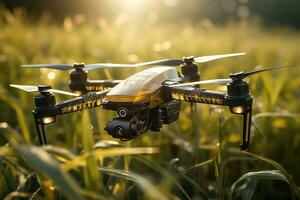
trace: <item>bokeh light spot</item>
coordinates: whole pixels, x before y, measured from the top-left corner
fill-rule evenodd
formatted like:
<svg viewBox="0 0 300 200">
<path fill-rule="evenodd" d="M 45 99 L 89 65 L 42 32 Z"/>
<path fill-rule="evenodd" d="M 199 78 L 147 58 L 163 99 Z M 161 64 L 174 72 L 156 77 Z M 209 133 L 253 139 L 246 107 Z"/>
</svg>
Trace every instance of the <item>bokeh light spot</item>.
<svg viewBox="0 0 300 200">
<path fill-rule="evenodd" d="M 54 72 L 49 72 L 48 75 L 47 75 L 49 80 L 51 80 L 55 79 L 56 75 Z"/>
<path fill-rule="evenodd" d="M 9 125 L 5 122 L 1 122 L 3 123 L 0 123 L 0 128 L 7 128 L 8 126 Z"/>
<path fill-rule="evenodd" d="M 178 4 L 178 0 L 164 0 L 164 4 L 169 7 L 176 7 Z"/>
<path fill-rule="evenodd" d="M 249 2 L 249 0 L 238 0 L 240 3 L 245 4 Z"/>
<path fill-rule="evenodd" d="M 127 60 L 130 62 L 134 63 L 138 61 L 139 60 L 138 55 L 134 54 L 131 54 L 127 56 Z"/>
<path fill-rule="evenodd" d="M 134 9 L 137 8 L 142 7 L 145 2 L 144 0 L 124 0 L 123 3 L 125 7 Z"/>
<path fill-rule="evenodd" d="M 223 1 L 222 2 L 221 7 L 224 12 L 229 13 L 233 13 L 236 9 L 236 3 L 232 0 L 225 0 Z"/>
<path fill-rule="evenodd" d="M 249 8 L 247 7 L 249 6 L 239 6 L 237 10 L 237 13 L 238 17 L 243 18 L 247 18 L 249 16 L 250 12 Z"/>
</svg>

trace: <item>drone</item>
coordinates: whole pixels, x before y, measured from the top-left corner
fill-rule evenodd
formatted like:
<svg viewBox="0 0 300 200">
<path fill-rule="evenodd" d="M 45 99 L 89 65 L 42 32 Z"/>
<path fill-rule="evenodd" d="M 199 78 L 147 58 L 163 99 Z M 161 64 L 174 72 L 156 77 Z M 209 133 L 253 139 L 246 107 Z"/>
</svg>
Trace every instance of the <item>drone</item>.
<svg viewBox="0 0 300 200">
<path fill-rule="evenodd" d="M 241 150 L 245 150 L 249 147 L 253 98 L 249 91 L 249 84 L 244 79 L 254 74 L 286 67 L 263 68 L 248 72 L 231 73 L 228 78 L 224 79 L 200 80 L 200 75 L 197 64 L 223 58 L 243 55 L 246 53 L 234 53 L 229 54 L 194 57 L 185 57 L 182 59 L 169 59 L 133 64 L 116 64 L 108 63 L 86 64 L 82 63 L 68 64 L 45 64 L 23 65 L 26 68 L 45 68 L 59 70 L 70 70 L 70 78 L 69 87 L 72 92 L 68 92 L 51 88 L 51 86 L 46 86 L 42 85 L 36 86 L 11 84 L 10 86 L 29 92 L 39 92 L 34 98 L 35 106 L 33 110 L 33 115 L 40 145 L 45 145 L 47 142 L 44 126 L 55 122 L 56 116 L 98 107 L 108 110 L 112 110 L 116 112 L 117 116 L 107 123 L 105 129 L 110 136 L 125 141 L 133 139 L 149 130 L 159 132 L 164 124 L 169 124 L 176 121 L 179 117 L 181 105 L 182 101 L 193 103 L 197 103 L 224 106 L 228 106 L 231 113 L 238 114 L 243 116 L 243 122 L 242 141 L 240 146 Z M 88 71 L 107 68 L 135 68 L 138 67 L 151 67 L 132 75 L 124 80 L 88 80 Z M 227 86 L 227 92 L 207 90 L 198 86 L 205 84 L 222 84 Z M 74 96 L 74 98 L 60 102 L 56 102 L 55 93 Z M 176 67 L 181 67 L 181 72 L 177 71 Z"/>
</svg>

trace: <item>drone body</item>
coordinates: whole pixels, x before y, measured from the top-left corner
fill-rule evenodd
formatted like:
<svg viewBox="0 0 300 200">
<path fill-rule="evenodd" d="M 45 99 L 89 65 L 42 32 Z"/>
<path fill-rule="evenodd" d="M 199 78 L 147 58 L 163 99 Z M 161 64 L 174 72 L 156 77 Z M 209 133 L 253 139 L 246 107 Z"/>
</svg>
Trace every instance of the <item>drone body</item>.
<svg viewBox="0 0 300 200">
<path fill-rule="evenodd" d="M 73 70 L 70 74 L 70 78 L 69 87 L 73 93 L 53 89 L 49 86 L 33 86 L 11 85 L 12 86 L 30 92 L 41 92 L 34 97 L 35 105 L 33 112 L 40 144 L 47 144 L 44 127 L 44 125 L 55 122 L 56 116 L 75 112 L 90 108 L 103 107 L 104 109 L 116 111 L 118 116 L 112 119 L 104 129 L 113 137 L 123 140 L 129 140 L 134 138 L 149 130 L 155 131 L 159 131 L 164 124 L 169 124 L 177 120 L 180 113 L 181 101 L 196 103 L 209 104 L 223 106 L 228 106 L 231 113 L 243 115 L 243 128 L 241 150 L 248 149 L 250 142 L 250 135 L 252 108 L 253 99 L 249 91 L 249 85 L 243 79 L 253 74 L 279 68 L 271 68 L 231 74 L 228 79 L 216 79 L 203 81 L 199 81 L 199 76 L 196 63 L 200 63 L 222 58 L 234 56 L 244 55 L 244 53 L 238 53 L 236 54 L 229 54 L 198 57 L 189 57 L 182 60 L 167 60 L 155 61 L 137 64 L 118 64 L 102 63 L 87 65 L 82 64 L 66 65 L 27 65 L 24 67 L 39 68 L 46 68 L 64 70 Z M 157 67 L 144 70 L 135 74 L 124 80 L 98 80 L 90 81 L 87 77 L 87 71 L 96 69 L 107 68 L 113 68 L 154 66 L 155 65 L 162 65 L 168 67 Z M 202 84 L 227 84 L 227 92 L 212 91 L 192 86 Z M 53 93 L 59 93 L 76 96 L 83 95 L 66 101 L 57 103 Z M 180 65 L 182 74 L 173 67 Z"/>
<path fill-rule="evenodd" d="M 178 73 L 175 68 L 169 67 L 158 67 L 156 68 L 150 68 L 135 74 L 123 81 L 109 91 L 106 95 L 106 97 L 103 101 L 103 108 L 106 109 L 117 111 L 119 117 L 114 119 L 108 123 L 105 129 L 108 133 L 114 137 L 124 139 L 122 140 L 132 139 L 150 129 L 153 131 L 159 131 L 163 124 L 163 123 L 168 124 L 178 119 L 180 108 L 180 102 L 176 101 L 172 101 L 168 102 L 164 97 L 163 88 L 163 83 L 168 80 L 178 81 L 179 79 Z"/>
<path fill-rule="evenodd" d="M 106 97 L 108 101 L 117 102 L 131 102 L 133 103 L 147 100 L 151 102 L 151 108 L 157 105 L 161 102 L 155 102 L 163 98 L 159 96 L 160 90 L 164 81 L 169 80 L 173 80 L 175 81 L 179 79 L 178 73 L 176 69 L 171 67 L 156 67 L 154 68 L 146 69 L 131 76 L 120 83 L 109 91 Z"/>
</svg>

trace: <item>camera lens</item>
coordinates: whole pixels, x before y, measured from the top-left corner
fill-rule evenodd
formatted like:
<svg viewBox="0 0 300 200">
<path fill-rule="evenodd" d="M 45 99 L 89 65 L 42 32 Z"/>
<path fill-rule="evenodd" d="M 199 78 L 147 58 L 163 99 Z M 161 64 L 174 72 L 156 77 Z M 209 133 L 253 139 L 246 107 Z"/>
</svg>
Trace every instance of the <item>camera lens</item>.
<svg viewBox="0 0 300 200">
<path fill-rule="evenodd" d="M 127 116 L 128 112 L 128 110 L 127 109 L 122 107 L 123 108 L 119 108 L 117 112 L 119 116 L 123 118 Z"/>
<path fill-rule="evenodd" d="M 124 133 L 124 129 L 120 126 L 119 126 L 115 128 L 115 133 L 120 137 L 122 137 Z"/>
</svg>

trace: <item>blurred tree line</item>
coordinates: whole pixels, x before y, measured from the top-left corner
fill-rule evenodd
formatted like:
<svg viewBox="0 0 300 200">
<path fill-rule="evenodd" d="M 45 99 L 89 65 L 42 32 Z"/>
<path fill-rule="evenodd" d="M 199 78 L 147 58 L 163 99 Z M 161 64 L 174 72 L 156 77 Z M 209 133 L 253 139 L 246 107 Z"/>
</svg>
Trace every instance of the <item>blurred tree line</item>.
<svg viewBox="0 0 300 200">
<path fill-rule="evenodd" d="M 51 15 L 54 20 L 61 21 L 67 16 L 71 16 L 79 13 L 84 14 L 87 18 L 102 17 L 111 17 L 116 15 L 121 12 L 127 12 L 130 14 L 137 14 L 141 16 L 153 13 L 157 14 L 162 21 L 173 21 L 171 22 L 186 20 L 191 21 L 206 18 L 210 19 L 215 23 L 222 23 L 230 19 L 240 19 L 258 16 L 265 22 L 269 24 L 289 25 L 300 28 L 300 0 L 187 0 L 103 0 L 42 0 L 4 0 L 4 6 L 9 9 L 12 10 L 17 7 L 25 8 L 28 16 L 32 19 L 36 19 L 46 11 Z M 143 1 L 146 5 L 143 7 L 137 7 L 139 12 L 134 11 L 125 5 L 128 4 L 137 4 L 138 1 Z"/>
</svg>

